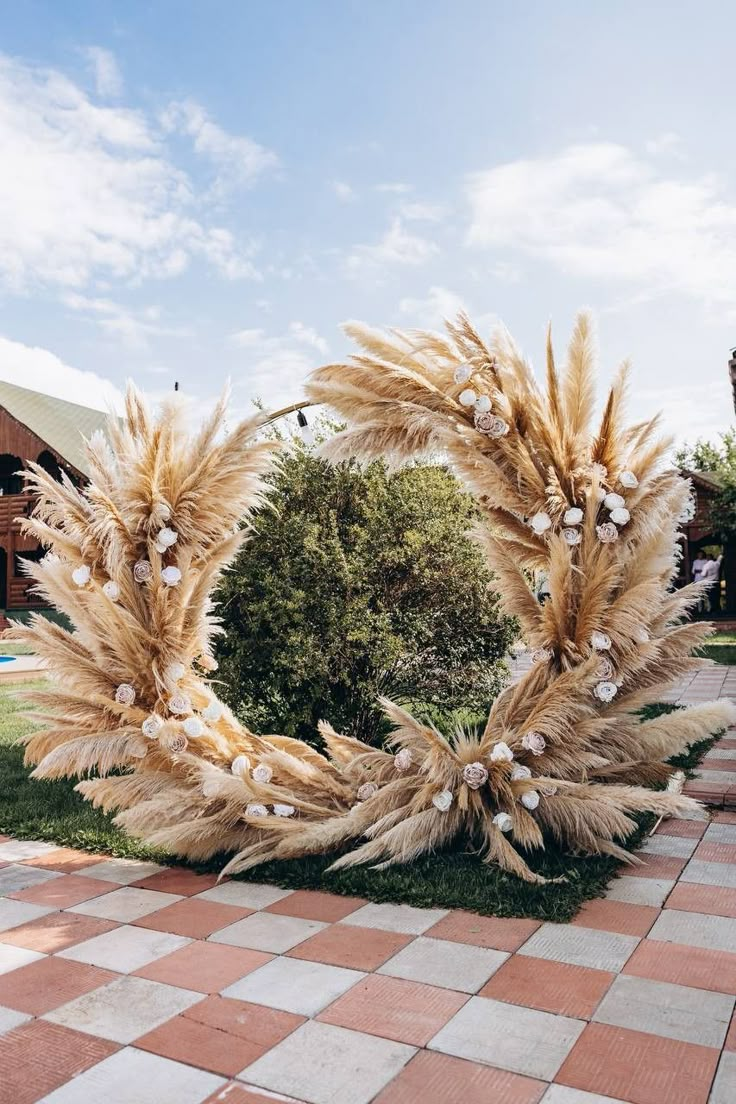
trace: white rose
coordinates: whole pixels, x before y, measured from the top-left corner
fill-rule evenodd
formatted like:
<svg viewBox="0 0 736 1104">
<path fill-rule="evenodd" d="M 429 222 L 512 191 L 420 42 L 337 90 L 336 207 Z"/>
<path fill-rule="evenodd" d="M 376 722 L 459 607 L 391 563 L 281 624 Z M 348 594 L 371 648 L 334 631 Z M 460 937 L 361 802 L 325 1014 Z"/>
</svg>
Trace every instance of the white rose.
<svg viewBox="0 0 736 1104">
<path fill-rule="evenodd" d="M 447 790 L 443 790 L 432 797 L 432 803 L 440 812 L 447 812 L 452 804 L 453 800 L 453 795 L 451 791 Z"/>
<path fill-rule="evenodd" d="M 551 519 L 547 513 L 543 511 L 538 512 L 531 518 L 530 523 L 531 527 L 536 534 L 540 535 L 546 531 L 551 527 L 552 523 Z"/>
<path fill-rule="evenodd" d="M 112 580 L 108 580 L 102 587 L 102 590 L 106 597 L 112 601 L 116 601 L 119 599 L 120 591 L 118 584 Z"/>
<path fill-rule="evenodd" d="M 522 795 L 521 800 L 522 805 L 529 810 L 533 810 L 537 808 L 540 800 L 538 792 L 531 790 L 533 791 L 528 791 Z"/>
<path fill-rule="evenodd" d="M 489 396 L 481 393 L 476 399 L 474 405 L 475 411 L 478 413 L 485 413 L 490 411 L 492 406 L 491 400 Z"/>
<path fill-rule="evenodd" d="M 178 533 L 172 529 L 168 528 L 163 528 L 158 532 L 156 539 L 157 544 L 161 545 L 165 548 L 168 548 L 174 545 L 178 539 Z"/>
<path fill-rule="evenodd" d="M 465 363 L 457 366 L 454 372 L 454 380 L 456 384 L 461 385 L 467 383 L 473 373 L 473 367 L 469 364 Z"/>
<path fill-rule="evenodd" d="M 183 728 L 187 736 L 193 738 L 201 736 L 204 730 L 202 723 L 198 717 L 188 717 L 183 723 Z"/>
<path fill-rule="evenodd" d="M 572 507 L 565 512 L 563 519 L 564 526 L 578 526 L 583 520 L 583 510 L 577 507 Z"/>
<path fill-rule="evenodd" d="M 620 526 L 627 524 L 630 519 L 630 511 L 624 507 L 618 507 L 611 510 L 610 517 L 611 521 Z"/>
<path fill-rule="evenodd" d="M 494 762 L 509 761 L 509 762 L 513 760 L 513 752 L 505 742 L 501 741 L 495 744 L 490 753 L 490 760 Z"/>
<path fill-rule="evenodd" d="M 294 806 L 286 804 L 273 804 L 273 811 L 276 816 L 285 817 L 293 817 L 296 811 Z"/>
<path fill-rule="evenodd" d="M 273 772 L 270 766 L 266 764 L 259 764 L 252 770 L 252 776 L 253 780 L 260 784 L 267 784 L 272 780 Z"/>
<path fill-rule="evenodd" d="M 513 819 L 508 813 L 500 812 L 493 817 L 493 824 L 502 832 L 506 833 L 512 830 L 513 826 Z"/>
<path fill-rule="evenodd" d="M 89 583 L 91 576 L 91 570 L 89 566 L 85 565 L 81 565 L 72 571 L 72 579 L 78 587 L 84 587 Z"/>
<path fill-rule="evenodd" d="M 265 817 L 269 816 L 267 807 L 265 805 L 258 803 L 251 803 L 246 806 L 246 815 L 250 817 Z"/>
<path fill-rule="evenodd" d="M 250 760 L 247 756 L 240 754 L 232 761 L 231 768 L 231 773 L 241 778 L 247 778 L 251 765 Z"/>
<path fill-rule="evenodd" d="M 594 689 L 594 693 L 598 699 L 605 703 L 611 702 L 618 692 L 618 688 L 616 684 L 610 681 L 603 681 L 598 683 Z"/>
<path fill-rule="evenodd" d="M 632 471 L 627 470 L 621 472 L 619 476 L 619 481 L 622 486 L 628 489 L 635 489 L 639 483 L 638 479 Z"/>
<path fill-rule="evenodd" d="M 172 565 L 162 570 L 161 575 L 162 581 L 168 586 L 172 587 L 178 585 L 182 579 L 182 574 L 179 568 Z"/>
<path fill-rule="evenodd" d="M 223 713 L 223 708 L 220 702 L 214 699 L 202 710 L 202 715 L 207 721 L 214 722 L 218 721 L 221 717 Z"/>
<path fill-rule="evenodd" d="M 623 497 L 616 493 L 607 493 L 603 499 L 604 505 L 607 509 L 612 510 L 617 508 L 621 508 L 625 506 L 625 501 Z"/>
<path fill-rule="evenodd" d="M 591 635 L 591 645 L 595 651 L 603 651 L 611 649 L 611 638 L 605 633 L 598 631 L 594 631 Z"/>
<path fill-rule="evenodd" d="M 465 407 L 470 407 L 474 406 L 477 397 L 475 392 L 471 387 L 462 391 L 459 396 L 459 403 Z"/>
<path fill-rule="evenodd" d="M 527 779 L 532 777 L 532 772 L 527 766 L 520 764 L 515 764 L 512 769 L 510 777 L 511 781 L 517 781 Z"/>
</svg>

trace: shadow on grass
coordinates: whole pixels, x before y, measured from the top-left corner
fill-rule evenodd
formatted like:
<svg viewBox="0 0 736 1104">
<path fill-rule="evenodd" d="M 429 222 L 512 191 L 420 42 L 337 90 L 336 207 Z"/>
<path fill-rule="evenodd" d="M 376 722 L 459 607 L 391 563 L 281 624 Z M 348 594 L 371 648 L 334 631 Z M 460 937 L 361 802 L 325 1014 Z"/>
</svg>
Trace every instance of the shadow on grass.
<svg viewBox="0 0 736 1104">
<path fill-rule="evenodd" d="M 251 881 L 272 883 L 290 889 L 318 889 L 340 894 L 425 907 L 458 908 L 504 917 L 526 917 L 562 922 L 571 919 L 586 900 L 600 895 L 621 864 L 608 856 L 572 858 L 551 844 L 546 851 L 533 853 L 529 861 L 533 869 L 547 877 L 566 876 L 566 883 L 543 886 L 529 885 L 472 855 L 458 850 L 418 859 L 409 865 L 378 871 L 361 867 L 329 873 L 325 870 L 337 855 L 268 863 L 240 877 Z M 19 686 L 0 687 L 0 834 L 52 841 L 66 846 L 123 857 L 151 860 L 165 864 L 181 863 L 176 858 L 147 848 L 118 830 L 108 816 L 90 806 L 74 790 L 73 781 L 33 781 L 23 763 L 23 749 L 16 741 L 34 727 L 24 714 L 29 707 L 17 695 Z M 711 745 L 715 737 L 692 750 L 677 766 L 693 766 Z M 218 855 L 206 863 L 187 864 L 197 871 L 220 871 L 227 857 Z M 644 817 L 627 845 L 633 849 L 653 823 L 653 817 Z"/>
</svg>

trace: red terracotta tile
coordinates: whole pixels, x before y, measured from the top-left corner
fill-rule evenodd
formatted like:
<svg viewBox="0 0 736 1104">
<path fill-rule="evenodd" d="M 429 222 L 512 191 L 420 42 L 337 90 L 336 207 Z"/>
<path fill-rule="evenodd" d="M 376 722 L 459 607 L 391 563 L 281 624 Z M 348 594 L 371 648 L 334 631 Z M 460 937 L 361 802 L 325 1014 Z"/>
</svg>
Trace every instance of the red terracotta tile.
<svg viewBox="0 0 736 1104">
<path fill-rule="evenodd" d="M 216 874 L 200 874 L 182 867 L 171 867 L 132 883 L 136 887 L 176 894 L 183 896 L 191 896 L 211 888 L 216 885 L 218 879 Z"/>
<path fill-rule="evenodd" d="M 732 772 L 734 768 L 733 760 L 729 760 L 710 756 L 706 756 L 699 765 L 701 769 L 725 772 Z"/>
<path fill-rule="evenodd" d="M 425 936 L 511 952 L 516 951 L 540 926 L 539 921 L 526 919 L 511 919 L 480 915 L 455 909 L 426 932 Z"/>
<path fill-rule="evenodd" d="M 23 864 L 64 873 L 76 873 L 87 867 L 98 864 L 107 860 L 108 856 L 99 854 L 95 854 L 70 848 L 60 848 L 31 859 L 25 860 Z"/>
<path fill-rule="evenodd" d="M 652 906 L 637 905 L 606 899 L 598 899 L 585 902 L 573 920 L 573 925 L 630 935 L 645 936 L 660 914 L 660 909 Z"/>
<path fill-rule="evenodd" d="M 736 750 L 736 739 L 730 738 L 722 738 L 715 746 L 720 749 L 725 750 Z"/>
<path fill-rule="evenodd" d="M 591 1016 L 615 978 L 611 972 L 527 956 L 515 955 L 503 964 L 480 991 L 479 995 L 548 1012 L 586 1019 Z"/>
<path fill-rule="evenodd" d="M 0 1099 L 5 1104 L 33 1104 L 61 1085 L 120 1049 L 117 1044 L 41 1020 L 34 1020 L 0 1036 Z"/>
<path fill-rule="evenodd" d="M 720 810 L 722 811 L 716 811 L 713 816 L 713 822 L 720 824 L 736 824 L 736 812 L 725 810 L 727 811 Z"/>
<path fill-rule="evenodd" d="M 56 912 L 12 929 L 0 933 L 0 942 L 7 943 L 48 954 L 54 953 L 111 930 L 119 926 L 116 922 L 74 913 Z"/>
<path fill-rule="evenodd" d="M 725 917 L 736 918 L 736 889 L 731 888 L 680 882 L 673 889 L 669 895 L 665 904 L 666 908 L 716 915 Z"/>
<path fill-rule="evenodd" d="M 425 1045 L 469 999 L 468 995 L 432 986 L 386 976 L 372 975 L 357 984 L 326 1009 L 317 1017 L 320 1021 L 420 1047 Z"/>
<path fill-rule="evenodd" d="M 736 863 L 736 844 L 732 844 L 715 842 L 707 842 L 705 841 L 700 843 L 694 853 L 693 858 L 704 861 L 731 864 Z"/>
<path fill-rule="evenodd" d="M 264 911 L 277 914 L 330 923 L 336 922 L 351 914 L 366 903 L 365 899 L 337 895 L 319 891 L 299 890 L 268 906 Z"/>
<path fill-rule="evenodd" d="M 205 939 L 213 933 L 251 914 L 253 910 L 218 903 L 213 901 L 184 899 L 147 915 L 134 922 L 136 926 L 162 931 L 198 939 Z"/>
<path fill-rule="evenodd" d="M 139 969 L 135 975 L 207 994 L 216 993 L 271 960 L 274 956 L 260 951 L 212 943 L 194 942 Z"/>
<path fill-rule="evenodd" d="M 734 1011 L 726 1038 L 724 1044 L 724 1050 L 735 1051 L 736 1049 L 736 1011 Z"/>
<path fill-rule="evenodd" d="M 676 880 L 679 876 L 687 863 L 687 859 L 673 857 L 641 852 L 635 852 L 636 856 L 644 861 L 641 865 L 634 865 L 626 866 L 625 873 L 633 876 L 649 878 Z"/>
<path fill-rule="evenodd" d="M 18 968 L 0 976 L 0 1004 L 38 1017 L 84 994 L 115 980 L 120 975 L 89 965 L 55 957 L 48 957 Z"/>
<path fill-rule="evenodd" d="M 666 835 L 690 838 L 701 838 L 705 832 L 708 826 L 706 821 L 695 821 L 672 819 L 664 820 L 657 830 L 657 835 Z"/>
<path fill-rule="evenodd" d="M 0 843 L 8 842 L 10 839 L 10 837 L 5 835 L 0 835 Z"/>
<path fill-rule="evenodd" d="M 646 939 L 641 942 L 625 965 L 623 973 L 686 986 L 731 994 L 736 992 L 736 953 L 714 950 L 687 945 Z"/>
<path fill-rule="evenodd" d="M 119 887 L 98 879 L 71 874 L 61 876 L 8 895 L 15 899 L 59 909 L 66 909 L 80 903 L 105 894 Z"/>
<path fill-rule="evenodd" d="M 135 1046 L 166 1057 L 228 1076 L 233 1076 L 278 1043 L 304 1022 L 304 1017 L 218 996 L 211 997 L 136 1040 Z"/>
<path fill-rule="evenodd" d="M 683 793 L 687 796 L 693 797 L 709 805 L 722 806 L 727 788 L 726 784 L 719 784 L 694 780 L 685 783 L 683 787 Z"/>
<path fill-rule="evenodd" d="M 363 928 L 357 926 L 336 924 L 321 931 L 290 950 L 287 956 L 365 971 L 375 970 L 411 941 L 415 937 L 401 933 Z"/>
<path fill-rule="evenodd" d="M 375 1099 L 374 1104 L 448 1104 L 455 1102 L 467 1104 L 537 1104 L 547 1087 L 545 1083 L 520 1075 L 446 1055 L 425 1050 L 418 1053 L 401 1072 Z"/>
<path fill-rule="evenodd" d="M 256 1090 L 247 1088 L 234 1082 L 231 1082 L 203 1101 L 203 1104 L 278 1104 L 278 1099 L 271 1096 L 266 1096 Z M 293 1104 L 301 1104 L 298 1100 Z"/>
<path fill-rule="evenodd" d="M 706 1104 L 711 1084 L 719 1058 L 719 1050 L 655 1035 L 597 1023 L 588 1024 L 557 1074 L 556 1082 L 586 1091 L 628 1101 L 634 1104 Z"/>
</svg>

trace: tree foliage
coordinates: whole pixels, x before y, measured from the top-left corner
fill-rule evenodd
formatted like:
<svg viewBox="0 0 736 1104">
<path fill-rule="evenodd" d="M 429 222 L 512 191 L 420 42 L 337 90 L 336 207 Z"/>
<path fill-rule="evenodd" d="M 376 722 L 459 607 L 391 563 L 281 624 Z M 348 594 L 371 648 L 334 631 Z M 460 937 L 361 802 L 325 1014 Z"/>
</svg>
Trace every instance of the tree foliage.
<svg viewBox="0 0 736 1104">
<path fill-rule="evenodd" d="M 497 598 L 481 552 L 466 533 L 474 518 L 474 506 L 448 471 L 437 465 L 416 466 L 390 475 L 380 461 L 363 468 L 354 463 L 332 466 L 295 444 L 272 477 L 270 501 L 255 519 L 254 534 L 224 579 L 218 597 L 224 632 L 217 645 L 224 696 L 253 730 L 314 738 L 317 721 L 325 717 L 337 728 L 376 740 L 384 721 L 376 700 L 379 694 L 423 704 L 431 710 L 484 709 L 499 690 L 504 670 L 501 660 L 516 632 L 514 621 L 499 614 Z"/>
</svg>

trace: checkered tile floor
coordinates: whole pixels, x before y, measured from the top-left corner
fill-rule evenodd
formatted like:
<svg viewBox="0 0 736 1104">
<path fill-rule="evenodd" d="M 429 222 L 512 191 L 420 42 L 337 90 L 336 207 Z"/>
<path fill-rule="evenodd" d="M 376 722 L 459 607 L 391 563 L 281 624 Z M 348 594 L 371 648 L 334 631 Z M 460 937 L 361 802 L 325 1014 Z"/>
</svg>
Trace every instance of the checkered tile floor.
<svg viewBox="0 0 736 1104">
<path fill-rule="evenodd" d="M 0 1104 L 204 1104 L 264 1104 L 278 1100 L 317 1104 L 537 1104 L 733 1104 L 736 1098 L 736 813 L 720 809 L 709 822 L 665 822 L 643 848 L 646 862 L 613 882 L 605 897 L 587 903 L 570 926 L 378 903 L 214 878 L 179 869 L 85 854 L 47 844 L 0 839 Z M 714 761 L 736 761 L 736 733 L 731 732 L 711 754 Z"/>
</svg>

